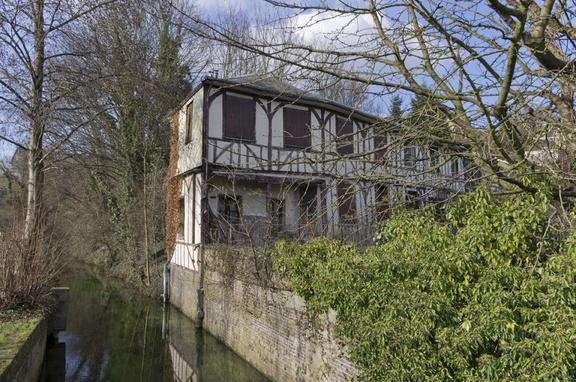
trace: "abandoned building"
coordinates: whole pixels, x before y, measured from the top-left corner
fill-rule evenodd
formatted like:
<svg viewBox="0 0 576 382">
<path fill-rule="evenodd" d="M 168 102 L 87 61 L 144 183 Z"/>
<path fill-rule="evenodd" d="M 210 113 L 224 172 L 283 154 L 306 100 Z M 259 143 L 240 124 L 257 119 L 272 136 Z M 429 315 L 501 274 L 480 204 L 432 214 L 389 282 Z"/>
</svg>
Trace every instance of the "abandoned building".
<svg viewBox="0 0 576 382">
<path fill-rule="evenodd" d="M 395 203 L 420 204 L 448 198 L 452 192 L 462 191 L 465 186 L 464 176 L 457 175 L 465 165 L 463 158 L 449 155 L 441 156 L 436 147 L 412 145 L 392 148 L 389 143 L 394 140 L 394 130 L 382 128 L 384 121 L 376 116 L 319 97 L 270 78 L 246 77 L 238 79 L 205 78 L 174 113 L 172 119 L 177 138 L 173 143 L 172 179 L 179 179 L 178 228 L 172 263 L 196 271 L 200 244 L 216 242 L 235 244 L 260 245 L 268 241 L 283 238 L 304 240 L 319 235 L 354 241 L 370 239 L 378 222 L 388 216 L 388 211 Z M 426 166 L 434 171 L 423 171 Z"/>
</svg>

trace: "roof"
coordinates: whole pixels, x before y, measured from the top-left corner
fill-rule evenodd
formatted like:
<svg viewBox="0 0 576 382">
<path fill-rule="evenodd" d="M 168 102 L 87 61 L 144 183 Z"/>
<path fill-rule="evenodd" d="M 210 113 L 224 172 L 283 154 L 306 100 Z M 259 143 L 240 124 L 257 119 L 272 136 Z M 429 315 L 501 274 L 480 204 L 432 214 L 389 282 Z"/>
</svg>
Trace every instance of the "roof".
<svg viewBox="0 0 576 382">
<path fill-rule="evenodd" d="M 355 118 L 363 120 L 367 122 L 375 122 L 381 120 L 382 118 L 349 106 L 324 98 L 281 81 L 272 77 L 254 75 L 245 77 L 229 78 L 205 77 L 202 82 L 202 85 L 210 85 L 225 88 L 230 88 L 241 92 L 278 99 L 290 102 L 296 102 L 313 106 L 327 108 L 345 114 L 353 114 Z M 197 87 L 193 92 L 199 91 Z"/>
</svg>

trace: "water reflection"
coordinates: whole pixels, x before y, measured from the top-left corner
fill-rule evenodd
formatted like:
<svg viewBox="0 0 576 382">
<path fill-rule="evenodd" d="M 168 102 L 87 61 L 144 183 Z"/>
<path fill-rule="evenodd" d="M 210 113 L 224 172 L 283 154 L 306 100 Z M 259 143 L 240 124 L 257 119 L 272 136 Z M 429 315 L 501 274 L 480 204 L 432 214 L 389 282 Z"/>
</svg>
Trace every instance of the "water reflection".
<svg viewBox="0 0 576 382">
<path fill-rule="evenodd" d="M 99 381 L 147 381 L 242 382 L 264 382 L 268 380 L 213 337 L 201 331 L 195 331 L 194 322 L 169 305 L 164 309 L 161 302 L 143 298 L 119 282 L 101 277 L 95 272 L 86 269 L 67 280 L 65 284 L 70 287 L 67 328 L 48 344 L 44 373 L 40 382 L 80 381 L 84 382 Z"/>
</svg>

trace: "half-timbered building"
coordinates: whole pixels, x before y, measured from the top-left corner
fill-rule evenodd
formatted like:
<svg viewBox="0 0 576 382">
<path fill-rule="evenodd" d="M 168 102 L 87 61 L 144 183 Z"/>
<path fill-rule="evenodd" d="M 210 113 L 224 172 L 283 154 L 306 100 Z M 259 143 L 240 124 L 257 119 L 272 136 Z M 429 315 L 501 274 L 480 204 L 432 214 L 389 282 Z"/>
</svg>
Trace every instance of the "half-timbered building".
<svg viewBox="0 0 576 382">
<path fill-rule="evenodd" d="M 394 138 L 393 129 L 382 129 L 383 121 L 378 117 L 308 93 L 272 79 L 248 77 L 239 79 L 205 78 L 175 112 L 173 119 L 177 133 L 172 177 L 180 179 L 179 222 L 172 263 L 194 271 L 198 268 L 199 250 L 202 244 L 214 242 L 257 245 L 279 238 L 305 239 L 319 235 L 357 241 L 370 238 L 378 221 L 388 216 L 388 210 L 395 201 L 417 204 L 431 200 L 446 199 L 449 193 L 464 190 L 464 177 L 455 176 L 465 164 L 459 156 L 437 155 L 439 148 L 417 144 L 391 149 L 389 144 Z"/>
</svg>

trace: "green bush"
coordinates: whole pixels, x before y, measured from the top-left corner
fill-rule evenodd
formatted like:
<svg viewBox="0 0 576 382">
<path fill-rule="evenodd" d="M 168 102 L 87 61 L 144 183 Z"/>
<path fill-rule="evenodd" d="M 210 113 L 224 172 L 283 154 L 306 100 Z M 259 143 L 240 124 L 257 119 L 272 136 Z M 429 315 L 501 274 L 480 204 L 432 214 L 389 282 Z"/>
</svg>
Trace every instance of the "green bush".
<svg viewBox="0 0 576 382">
<path fill-rule="evenodd" d="M 446 207 L 446 220 L 438 221 L 429 210 L 407 211 L 397 214 L 387 221 L 376 238 L 377 246 L 362 250 L 327 239 L 316 239 L 302 245 L 284 242 L 277 244 L 276 266 L 289 277 L 291 288 L 306 300 L 309 311 L 315 315 L 331 307 L 337 312 L 339 333 L 349 344 L 351 357 L 363 374 L 363 381 L 474 381 L 483 380 L 531 381 L 576 380 L 576 374 L 576 283 L 576 241 L 574 235 L 552 240 L 544 238 L 552 232 L 547 212 L 548 200 L 545 195 L 520 195 L 496 198 L 483 188 Z"/>
</svg>

